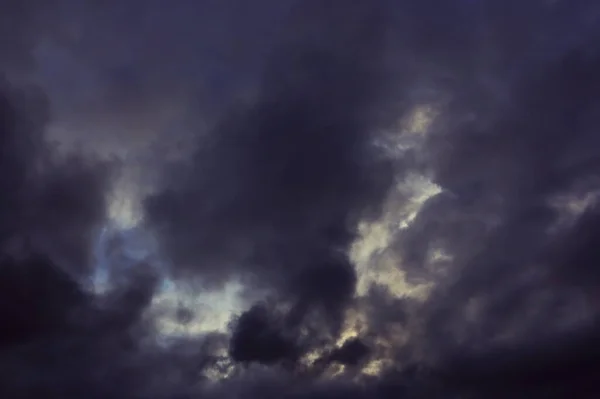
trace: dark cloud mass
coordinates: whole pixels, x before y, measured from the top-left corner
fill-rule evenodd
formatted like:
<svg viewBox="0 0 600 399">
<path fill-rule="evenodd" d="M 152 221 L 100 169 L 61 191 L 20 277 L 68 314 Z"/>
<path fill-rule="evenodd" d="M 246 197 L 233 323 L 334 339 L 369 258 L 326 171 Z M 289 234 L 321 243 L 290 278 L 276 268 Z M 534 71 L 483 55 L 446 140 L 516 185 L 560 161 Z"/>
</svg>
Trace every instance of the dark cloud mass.
<svg viewBox="0 0 600 399">
<path fill-rule="evenodd" d="M 70 1 L 0 2 L 0 182 L 0 396 L 8 398 L 408 398 L 590 398 L 598 397 L 600 323 L 599 267 L 600 121 L 600 6 L 591 1 L 339 0 L 172 2 L 130 0 L 118 2 Z M 102 228 L 117 229 L 108 195 L 129 163 L 148 172 L 154 185 L 140 200 L 144 220 L 131 230 L 113 233 L 117 238 L 101 263 L 95 251 Z M 240 283 L 243 307 L 235 310 L 225 330 L 211 329 L 209 319 L 198 320 L 196 310 L 179 303 L 173 310 L 160 299 L 171 283 L 182 284 L 196 296 L 220 290 L 233 281 Z M 417 175 L 438 188 L 416 208 L 410 185 Z M 159 247 L 125 251 L 129 238 L 144 229 Z M 160 328 L 171 309 L 178 329 L 202 327 L 202 333 L 174 334 Z M 122 152 L 120 162 L 100 160 L 98 145 L 108 142 Z M 90 144 L 82 150 L 58 151 L 70 134 Z M 105 287 L 91 284 L 99 268 L 111 271 Z M 142 154 L 133 152 L 132 140 L 149 144 Z M 357 243 L 377 249 L 358 256 Z M 421 284 L 423 296 L 414 295 L 413 284 Z M 193 140 L 181 148 L 182 134 Z"/>
</svg>

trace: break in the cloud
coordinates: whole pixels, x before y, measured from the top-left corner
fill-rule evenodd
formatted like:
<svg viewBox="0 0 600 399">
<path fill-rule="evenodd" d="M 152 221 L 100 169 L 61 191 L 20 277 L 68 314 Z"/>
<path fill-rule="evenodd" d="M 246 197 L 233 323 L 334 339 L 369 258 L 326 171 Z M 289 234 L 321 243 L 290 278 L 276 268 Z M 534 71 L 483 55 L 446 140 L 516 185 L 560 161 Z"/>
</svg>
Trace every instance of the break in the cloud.
<svg viewBox="0 0 600 399">
<path fill-rule="evenodd" d="M 7 81 L 2 87 L 0 184 L 2 188 L 1 319 L 6 328 L 0 336 L 0 391 L 6 397 L 192 398 L 219 397 L 377 398 L 418 397 L 597 397 L 598 282 L 596 249 L 598 173 L 596 128 L 600 74 L 598 6 L 589 1 L 402 1 L 310 1 L 262 3 L 240 10 L 237 2 L 181 3 L 167 10 L 157 2 L 77 3 L 64 0 L 46 17 L 70 24 L 38 23 L 39 9 L 6 8 L 29 24 L 13 25 L 29 35 L 4 51 Z M 98 93 L 74 108 L 78 126 L 106 119 L 118 129 L 147 129 L 166 114 L 192 130 L 191 155 L 170 165 L 155 152 L 145 161 L 160 178 L 138 216 L 128 218 L 153 234 L 162 255 L 137 261 L 153 263 L 166 257 L 171 278 L 196 293 L 240 282 L 246 309 L 231 319 L 228 330 L 207 332 L 191 304 L 171 305 L 156 267 L 111 267 L 113 277 L 103 292 L 87 291 L 84 283 L 93 235 L 108 217 L 124 214 L 108 194 L 134 191 L 121 184 L 137 174 L 112 175 L 112 166 L 57 152 L 47 141 L 48 130 L 67 120 L 79 94 L 57 96 L 52 76 L 41 79 L 53 104 L 52 113 L 37 92 L 22 85 L 23 76 L 15 77 L 14 66 L 29 58 L 47 68 L 57 48 L 68 49 L 72 70 L 88 70 Z M 232 48 L 229 40 L 273 26 L 274 38 L 247 36 L 247 65 L 205 52 L 200 63 L 192 56 L 194 48 Z M 215 78 L 199 65 L 212 61 L 232 68 L 223 77 L 232 87 L 216 87 L 203 99 L 185 88 Z M 130 262 L 117 242 L 108 263 Z M 172 14 L 198 15 L 201 8 L 206 21 L 181 19 L 176 27 Z M 251 86 L 252 96 L 237 100 L 234 91 Z M 217 22 L 243 21 L 240 31 Z M 170 100 L 187 111 L 169 114 Z M 139 38 L 152 32 L 153 47 Z M 182 333 L 165 337 L 166 326 Z M 156 28 L 141 28 L 147 17 Z M 104 73 L 115 65 L 120 74 Z"/>
</svg>

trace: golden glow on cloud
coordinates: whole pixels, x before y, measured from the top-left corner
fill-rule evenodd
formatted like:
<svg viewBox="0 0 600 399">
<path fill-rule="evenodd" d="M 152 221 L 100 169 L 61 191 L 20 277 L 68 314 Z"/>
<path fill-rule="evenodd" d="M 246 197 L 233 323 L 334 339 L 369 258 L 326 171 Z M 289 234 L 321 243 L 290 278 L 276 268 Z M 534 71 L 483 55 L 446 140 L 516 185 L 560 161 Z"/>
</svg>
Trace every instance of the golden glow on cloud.
<svg viewBox="0 0 600 399">
<path fill-rule="evenodd" d="M 359 279 L 357 286 L 358 305 L 347 313 L 345 329 L 336 345 L 340 346 L 348 339 L 367 334 L 369 325 L 367 315 L 369 311 L 359 299 L 367 295 L 371 286 L 375 284 L 386 288 L 390 294 L 398 298 L 407 297 L 419 300 L 426 299 L 431 288 L 430 284 L 412 284 L 407 281 L 406 275 L 401 266 L 403 261 L 400 252 L 394 248 L 395 241 L 399 239 L 398 235 L 413 223 L 425 202 L 430 198 L 441 192 L 441 188 L 424 176 L 409 173 L 392 191 L 386 202 L 381 218 L 376 221 L 362 223 L 359 227 L 359 237 L 353 244 L 350 250 L 350 257 L 356 266 Z M 399 121 L 398 132 L 388 136 L 388 142 L 385 146 L 392 156 L 402 157 L 405 150 L 420 146 L 436 115 L 434 107 L 427 105 L 420 105 L 415 107 L 409 115 Z M 409 338 L 409 331 L 406 325 L 395 323 L 388 323 L 384 334 L 375 338 L 372 358 L 360 370 L 360 375 L 376 377 L 394 364 L 395 351 L 404 345 Z M 430 261 L 448 261 L 450 257 L 441 250 L 432 250 L 429 255 Z"/>
<path fill-rule="evenodd" d="M 384 287 L 396 298 L 408 297 L 419 300 L 425 300 L 432 285 L 426 284 L 412 284 L 407 281 L 406 274 L 401 268 L 402 262 L 401 254 L 393 248 L 394 241 L 398 239 L 397 234 L 411 225 L 426 200 L 440 192 L 440 188 L 424 177 L 410 174 L 391 194 L 387 202 L 381 219 L 370 223 L 364 223 L 359 226 L 359 237 L 352 245 L 350 255 L 357 268 L 359 279 L 357 286 L 357 296 L 358 304 L 347 312 L 344 330 L 335 346 L 339 347 L 350 338 L 363 336 L 368 333 L 368 306 L 360 300 L 367 295 L 370 287 L 375 284 Z M 407 326 L 396 323 L 387 323 L 384 335 L 375 338 L 372 359 L 362 366 L 360 374 L 364 376 L 377 376 L 394 364 L 393 358 L 396 349 L 403 346 L 409 338 Z M 441 261 L 449 259 L 448 255 L 439 250 L 432 250 L 429 256 L 432 261 Z M 332 371 L 333 375 L 341 373 L 343 369 L 339 367 Z"/>
<path fill-rule="evenodd" d="M 401 121 L 402 130 L 408 133 L 423 135 L 426 134 L 438 113 L 432 105 L 419 105 L 414 107 L 412 112 L 406 118 Z"/>
<path fill-rule="evenodd" d="M 370 223 L 364 223 L 359 226 L 360 237 L 352 246 L 350 254 L 351 258 L 356 265 L 359 277 L 357 292 L 359 296 L 365 295 L 372 284 L 377 284 L 387 287 L 396 297 L 406 296 L 423 298 L 429 287 L 422 285 L 411 285 L 406 280 L 405 274 L 400 267 L 402 260 L 399 254 L 391 248 L 396 233 L 410 226 L 425 201 L 440 192 L 440 188 L 423 177 L 410 174 L 405 181 L 398 185 L 396 189 L 390 196 L 381 220 Z M 398 204 L 397 198 L 405 198 L 409 199 Z M 442 257 L 442 253 L 434 255 Z"/>
<path fill-rule="evenodd" d="M 389 130 L 382 132 L 381 139 L 382 147 L 391 155 L 397 157 L 402 157 L 407 149 L 421 147 L 438 113 L 434 105 L 424 104 L 414 106 L 410 112 L 405 116 L 399 119 L 395 125 Z"/>
<path fill-rule="evenodd" d="M 369 362 L 365 365 L 361 371 L 363 375 L 374 377 L 378 376 L 386 369 L 390 367 L 393 363 L 391 359 L 374 359 Z"/>
<path fill-rule="evenodd" d="M 368 326 L 368 322 L 366 314 L 363 309 L 358 308 L 349 308 L 346 312 L 343 331 L 340 336 L 336 343 L 336 347 L 341 347 L 344 343 L 353 338 L 359 337 L 367 332 Z"/>
</svg>

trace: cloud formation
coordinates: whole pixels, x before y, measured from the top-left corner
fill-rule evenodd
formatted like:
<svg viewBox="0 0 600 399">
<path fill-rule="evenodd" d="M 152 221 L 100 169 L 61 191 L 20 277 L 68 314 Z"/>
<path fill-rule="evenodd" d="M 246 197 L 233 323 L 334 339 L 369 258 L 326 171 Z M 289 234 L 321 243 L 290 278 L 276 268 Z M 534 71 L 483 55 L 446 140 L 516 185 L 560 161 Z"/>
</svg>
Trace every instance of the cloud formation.
<svg viewBox="0 0 600 399">
<path fill-rule="evenodd" d="M 252 95 L 241 99 L 232 94 L 239 87 L 214 88 L 215 102 L 168 95 L 201 116 L 186 119 L 194 143 L 184 158 L 150 160 L 158 183 L 143 202 L 143 219 L 137 227 L 155 238 L 160 256 L 134 259 L 125 250 L 128 234 L 111 251 L 111 278 L 101 292 L 87 283 L 94 270 L 92 244 L 111 213 L 107 199 L 119 168 L 87 154 L 57 152 L 48 139 L 49 126 L 62 116 L 51 113 L 62 100 L 16 78 L 12 67 L 31 55 L 41 39 L 58 42 L 77 60 L 105 72 L 114 60 L 133 58 L 113 74 L 97 73 L 102 94 L 82 109 L 115 116 L 111 123 L 123 127 L 128 116 L 142 120 L 155 109 L 169 107 L 155 99 L 215 76 L 181 72 L 195 68 L 191 40 L 176 31 L 199 21 L 182 22 L 176 30 L 157 2 L 110 4 L 60 2 L 51 18 L 72 22 L 68 30 L 45 33 L 32 25 L 19 25 L 30 35 L 1 52 L 16 61 L 1 64 L 6 77 L 0 86 L 0 325 L 0 392 L 4 397 L 193 398 L 279 398 L 596 397 L 597 393 L 598 287 L 597 256 L 598 204 L 597 119 L 600 88 L 599 7 L 591 1 L 402 1 L 302 1 L 269 8 L 267 3 L 239 10 L 237 1 L 200 7 L 217 21 L 241 20 L 249 33 L 270 20 L 276 39 L 247 38 L 255 53 L 237 56 L 256 61 L 246 67 L 214 58 L 232 68 L 231 79 L 251 76 Z M 168 313 L 179 326 L 196 323 L 193 310 L 159 303 L 166 286 L 162 274 L 193 292 L 218 291 L 233 280 L 241 284 L 245 308 L 231 318 L 228 330 L 173 336 L 159 329 L 160 319 Z M 100 30 L 120 26 L 104 44 L 72 34 L 89 20 Z M 227 48 L 240 33 L 213 24 L 197 37 L 215 35 L 214 48 Z M 151 31 L 157 45 L 153 52 L 136 36 Z M 141 30 L 143 16 L 161 22 L 155 30 Z M 198 13 L 196 6 L 187 5 L 167 13 Z M 35 9 L 13 9 L 15 16 L 39 15 Z M 112 14 L 132 24 L 97 21 Z"/>
</svg>

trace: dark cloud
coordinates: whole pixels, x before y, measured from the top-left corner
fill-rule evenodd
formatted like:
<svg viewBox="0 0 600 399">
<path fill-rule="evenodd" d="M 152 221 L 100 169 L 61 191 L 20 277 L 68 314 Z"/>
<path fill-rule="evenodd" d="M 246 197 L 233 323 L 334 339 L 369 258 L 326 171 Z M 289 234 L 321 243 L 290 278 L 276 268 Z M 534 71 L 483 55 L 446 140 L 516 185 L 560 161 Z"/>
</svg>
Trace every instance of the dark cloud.
<svg viewBox="0 0 600 399">
<path fill-rule="evenodd" d="M 271 309 L 261 304 L 253 306 L 251 309 L 241 315 L 235 324 L 230 344 L 230 355 L 234 361 L 246 363 L 255 362 L 266 364 L 271 364 L 283 362 L 289 362 L 294 363 L 297 361 L 301 351 L 292 337 L 285 337 L 283 320 L 273 320 L 276 316 Z"/>
<path fill-rule="evenodd" d="M 58 157 L 43 135 L 45 126 L 50 117 L 47 100 L 39 90 L 28 86 L 21 90 L 12 87 L 8 81 L 1 80 L 2 133 L 2 168 L 0 179 L 3 195 L 1 211 L 3 221 L 0 243 L 4 251 L 28 251 L 30 247 L 46 252 L 74 271 L 89 264 L 90 246 L 94 233 L 104 218 L 105 208 L 104 196 L 110 180 L 110 169 L 108 165 L 104 165 L 82 157 Z"/>
<path fill-rule="evenodd" d="M 159 314 L 152 306 L 163 283 L 150 264 L 111 267 L 111 285 L 101 294 L 87 289 L 91 241 L 106 217 L 105 196 L 114 168 L 79 154 L 66 157 L 53 149 L 44 136 L 51 114 L 46 95 L 9 79 L 0 86 L 0 324 L 0 335 L 0 392 L 3 397 L 219 398 L 236 397 L 284 398 L 595 397 L 598 393 L 598 281 L 597 260 L 599 165 L 596 159 L 600 72 L 598 7 L 590 1 L 429 1 L 308 1 L 283 3 L 274 11 L 260 5 L 238 9 L 238 2 L 187 4 L 167 9 L 155 2 L 61 3 L 60 18 L 70 22 L 59 42 L 96 70 L 99 103 L 81 105 L 92 113 L 116 115 L 111 123 L 121 125 L 173 100 L 197 109 L 198 114 L 214 113 L 209 129 L 197 128 L 192 157 L 165 170 L 161 186 L 145 203 L 145 227 L 155 233 L 173 276 L 197 289 L 216 290 L 232 279 L 241 281 L 251 304 L 231 321 L 229 331 L 182 338 L 161 336 L 155 325 Z M 360 274 L 349 255 L 352 243 L 360 236 L 359 225 L 379 219 L 386 204 L 405 205 L 408 195 L 393 188 L 411 174 L 424 174 L 442 190 L 425 202 L 412 222 L 392 232 L 392 244 L 381 250 L 409 280 L 433 284 L 427 299 L 397 298 L 381 279 L 360 298 L 355 293 Z M 23 38 L 0 50 L 7 58 L 26 59 L 48 23 L 35 23 L 39 11 L 12 4 L 7 9 L 22 21 Z M 202 52 L 205 58 L 245 36 L 239 32 L 255 32 L 197 77 L 193 71 L 204 63 L 191 56 L 192 35 L 216 37 Z M 435 119 L 421 134 L 388 131 L 423 103 L 434 109 Z M 214 82 L 214 106 L 194 96 L 198 87 L 186 91 L 195 79 Z M 231 93 L 253 80 L 253 95 L 236 103 Z M 240 31 L 216 23 L 223 20 L 241 22 Z M 180 324 L 195 324 L 193 316 L 180 313 Z M 190 15 L 175 25 L 175 16 Z M 443 253 L 443 262 L 431 255 Z"/>
<path fill-rule="evenodd" d="M 355 222 L 363 215 L 375 211 L 390 182 L 390 168 L 372 143 L 374 131 L 380 123 L 378 115 L 384 72 L 381 60 L 382 30 L 380 19 L 366 12 L 348 33 L 338 33 L 340 23 L 316 9 L 315 14 L 324 20 L 313 21 L 333 43 L 322 43 L 306 35 L 296 38 L 300 33 L 292 31 L 272 53 L 259 100 L 248 108 L 232 111 L 206 141 L 202 141 L 191 170 L 177 171 L 179 178 L 148 202 L 148 219 L 160 232 L 179 270 L 197 273 L 210 280 L 222 280 L 232 273 L 258 274 L 279 286 L 288 276 L 301 275 L 304 269 L 331 264 L 330 258 L 340 258 L 352 239 Z M 352 42 L 353 34 L 357 39 L 352 46 L 344 46 L 345 41 Z"/>
<path fill-rule="evenodd" d="M 431 374 L 421 370 L 388 377 L 402 383 L 377 385 L 377 395 L 447 394 L 498 395 L 562 395 L 582 389 L 576 385 L 589 380 L 593 362 L 566 350 L 554 357 L 550 348 L 562 341 L 589 345 L 567 331 L 582 329 L 590 310 L 579 303 L 577 290 L 587 287 L 584 301 L 594 301 L 594 210 L 584 213 L 574 225 L 564 222 L 565 212 L 555 205 L 561 196 L 583 197 L 596 190 L 595 136 L 597 97 L 595 55 L 592 45 L 598 37 L 585 16 L 595 14 L 590 4 L 580 3 L 567 9 L 564 3 L 533 2 L 513 12 L 495 2 L 447 4 L 446 21 L 430 16 L 431 7 L 400 5 L 390 9 L 387 21 L 406 22 L 389 28 L 393 35 L 404 31 L 411 38 L 392 42 L 405 61 L 393 65 L 408 76 L 395 80 L 381 70 L 379 76 L 391 85 L 403 82 L 408 100 L 433 101 L 438 117 L 428 131 L 412 170 L 426 172 L 443 191 L 427 202 L 411 226 L 398 234 L 395 247 L 408 274 L 438 283 L 424 306 L 399 302 L 384 297 L 390 293 L 371 293 L 373 302 L 389 305 L 371 309 L 372 335 L 389 338 L 385 327 L 392 322 L 415 330 L 408 342 L 416 348 L 407 352 L 412 362 L 434 364 Z M 367 69 L 356 59 L 360 45 L 352 46 L 350 55 L 325 41 L 310 45 L 307 57 L 293 45 L 294 56 L 277 56 L 261 96 L 277 98 L 263 109 L 262 102 L 231 117 L 200 150 L 190 180 L 149 202 L 149 216 L 165 229 L 167 248 L 184 271 L 217 282 L 229 274 L 259 275 L 268 287 L 285 287 L 282 302 L 292 300 L 291 317 L 300 309 L 302 324 L 311 325 L 302 303 L 293 301 L 303 280 L 293 278 L 305 274 L 310 283 L 300 298 L 311 298 L 321 306 L 329 301 L 322 293 L 338 298 L 346 297 L 342 275 L 329 283 L 322 265 L 313 276 L 311 266 L 324 264 L 305 254 L 328 254 L 327 247 L 342 250 L 353 239 L 356 222 L 380 205 L 389 183 L 362 186 L 362 176 L 374 176 L 382 172 L 362 166 L 376 153 L 365 153 L 373 132 L 385 124 L 378 114 L 370 114 L 371 104 L 386 108 L 365 90 L 365 71 L 372 73 L 375 55 L 361 57 Z M 285 328 L 264 310 L 261 328 L 247 335 L 270 340 L 273 344 L 283 342 Z M 442 271 L 429 259 L 431 250 L 443 250 L 451 259 Z M 542 337 L 534 363 L 526 362 L 534 337 Z M 306 122 L 326 120 L 331 129 L 321 130 Z M 336 115 L 343 115 L 339 122 L 345 138 L 337 140 Z M 563 365 L 578 361 L 573 379 Z M 293 81 L 289 80 L 298 64 L 304 69 Z M 241 322 L 233 335 L 238 343 L 243 329 Z M 406 361 L 404 349 L 396 348 L 398 360 Z M 353 35 L 332 23 L 344 38 Z M 306 105 L 298 97 L 316 105 L 300 114 Z M 309 342 L 319 342 L 326 335 L 316 334 Z M 581 29 L 567 31 L 577 20 Z M 319 45 L 327 49 L 327 55 L 318 54 Z M 354 387 L 355 396 L 368 395 Z M 255 307 L 242 317 L 255 316 Z M 330 390 L 331 398 L 344 390 Z M 356 34 L 369 37 L 361 27 Z M 283 181 L 276 172 L 287 171 Z M 343 353 L 345 346 L 330 353 Z M 408 323 L 403 317 L 418 317 Z"/>
<path fill-rule="evenodd" d="M 172 7 L 165 8 L 163 2 L 134 0 L 101 2 L 89 1 L 57 0 L 56 17 L 59 26 L 52 31 L 52 36 L 36 47 L 35 60 L 43 67 L 38 69 L 39 78 L 54 97 L 58 128 L 52 132 L 66 142 L 74 141 L 95 150 L 126 153 L 131 163 L 131 153 L 152 152 L 152 160 L 143 162 L 145 168 L 155 167 L 162 160 L 189 152 L 191 129 L 195 135 L 219 119 L 227 106 L 234 101 L 248 101 L 253 98 L 265 58 L 264 54 L 276 38 L 284 14 L 292 1 L 267 1 L 255 6 L 239 0 L 194 2 L 185 0 Z M 149 144 L 159 142 L 159 150 L 148 149 Z"/>
<path fill-rule="evenodd" d="M 56 21 L 55 14 L 57 2 L 53 0 L 49 1 L 34 1 L 26 3 L 13 0 L 2 0 L 0 7 L 4 10 L 0 23 L 2 27 L 0 32 L 3 38 L 0 42 L 0 69 L 14 73 L 18 73 L 20 69 L 31 69 L 34 65 L 34 60 L 31 51 L 39 36 L 52 30 Z"/>
<path fill-rule="evenodd" d="M 544 62 L 544 70 L 526 71 L 514 84 L 513 105 L 496 124 L 481 130 L 471 122 L 452 134 L 452 144 L 450 151 L 435 151 L 436 181 L 454 195 L 425 210 L 420 216 L 430 225 L 430 229 L 420 230 L 431 240 L 438 240 L 456 259 L 457 267 L 464 268 L 456 285 L 457 295 L 466 299 L 478 295 L 477 289 L 488 291 L 492 285 L 504 289 L 517 286 L 518 275 L 553 273 L 556 260 L 543 256 L 553 244 L 555 233 L 563 238 L 577 233 L 578 228 L 557 232 L 560 212 L 552 201 L 562 195 L 571 195 L 572 199 L 594 190 L 597 170 L 586 154 L 594 136 L 595 124 L 590 117 L 596 107 L 594 55 L 587 55 L 584 48 L 570 49 Z M 458 222 L 450 229 L 435 216 L 442 210 L 442 203 L 448 212 L 458 212 L 458 215 L 473 213 L 482 215 L 471 223 L 468 218 L 452 218 Z M 579 267 L 571 263 L 576 259 L 569 259 L 571 277 L 589 266 L 578 260 Z M 468 245 L 453 245 L 458 231 L 468 234 Z M 445 133 L 442 128 L 439 134 L 431 134 L 432 149 Z M 588 225 L 594 222 L 582 222 L 594 213 L 589 212 L 581 216 L 579 224 Z"/>
<path fill-rule="evenodd" d="M 599 55 L 589 45 L 599 39 L 598 32 L 583 22 L 583 12 L 595 14 L 589 4 L 579 3 L 568 9 L 562 3 L 547 9 L 537 28 L 542 41 L 532 36 L 520 40 L 538 50 L 518 56 L 510 48 L 504 55 L 512 64 L 510 74 L 502 74 L 506 103 L 483 88 L 474 92 L 457 91 L 441 109 L 439 118 L 428 134 L 424 147 L 429 156 L 428 169 L 436 183 L 445 191 L 428 201 L 410 228 L 398 236 L 399 252 L 407 255 L 410 273 L 432 277 L 438 284 L 423 310 L 425 345 L 433 359 L 460 358 L 460 362 L 443 364 L 449 386 L 457 382 L 461 389 L 488 397 L 577 396 L 590 387 L 594 372 L 594 355 L 584 359 L 582 348 L 592 344 L 572 332 L 586 328 L 597 313 L 594 291 L 596 263 L 590 249 L 595 239 L 596 211 L 593 197 L 596 190 L 598 169 L 591 149 L 596 141 L 598 96 L 596 64 Z M 453 258 L 448 269 L 436 270 L 429 256 L 431 249 L 440 249 Z M 583 26 L 567 34 L 561 28 L 577 20 Z M 592 204 L 585 212 L 574 210 L 585 198 Z"/>
<path fill-rule="evenodd" d="M 40 395 L 81 395 L 94 385 L 95 373 L 108 373 L 127 366 L 128 353 L 138 345 L 140 334 L 133 330 L 141 321 L 141 314 L 151 298 L 154 286 L 137 277 L 133 286 L 117 290 L 106 299 L 93 296 L 87 289 L 87 282 L 93 269 L 91 248 L 93 239 L 106 218 L 106 196 L 114 165 L 98 162 L 85 154 L 65 155 L 58 153 L 44 135 L 50 116 L 48 99 L 39 88 L 3 77 L 0 81 L 0 189 L 2 193 L 0 204 L 0 266 L 1 294 L 0 319 L 3 326 L 0 336 L 0 393 L 7 397 L 36 397 Z M 57 358 L 61 366 L 52 366 Z"/>
<path fill-rule="evenodd" d="M 354 338 L 347 341 L 340 347 L 332 351 L 328 357 L 327 360 L 331 362 L 336 362 L 345 365 L 356 366 L 368 356 L 369 352 L 369 347 L 358 338 Z"/>
<path fill-rule="evenodd" d="M 32 341 L 48 335 L 56 335 L 63 334 L 69 318 L 68 311 L 74 311 L 73 307 L 81 304 L 84 300 L 84 294 L 76 283 L 54 265 L 46 259 L 40 257 L 21 262 L 9 258 L 3 261 L 0 269 L 2 289 L 2 308 L 0 312 L 4 328 L 0 337 L 0 347 L 5 348 Z"/>
<path fill-rule="evenodd" d="M 374 145 L 374 134 L 384 121 L 380 115 L 384 101 L 386 71 L 383 62 L 384 19 L 378 4 L 346 9 L 334 2 L 332 10 L 315 2 L 298 6 L 281 41 L 271 53 L 257 103 L 232 111 L 206 140 L 202 141 L 189 169 L 175 171 L 166 189 L 147 201 L 147 220 L 158 232 L 174 264 L 173 271 L 178 278 L 198 278 L 208 287 L 240 275 L 251 286 L 267 289 L 289 306 L 282 329 L 291 329 L 296 341 L 321 340 L 328 334 L 339 335 L 345 306 L 351 301 L 356 281 L 355 271 L 346 254 L 356 233 L 357 222 L 363 217 L 375 216 L 391 182 L 391 164 Z M 238 320 L 232 344 L 232 356 L 242 361 L 275 362 L 295 355 L 294 343 L 281 337 L 282 333 L 268 325 L 271 316 L 264 315 L 257 319 L 259 308 L 253 308 Z M 303 325 L 313 325 L 311 333 L 300 333 Z M 303 341 L 304 351 L 315 345 Z"/>
</svg>

